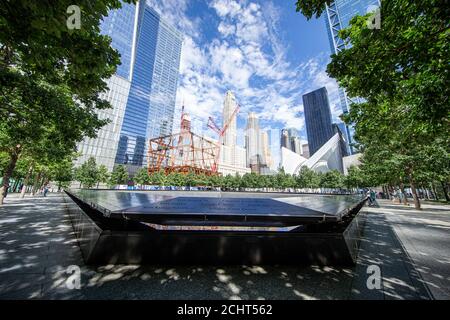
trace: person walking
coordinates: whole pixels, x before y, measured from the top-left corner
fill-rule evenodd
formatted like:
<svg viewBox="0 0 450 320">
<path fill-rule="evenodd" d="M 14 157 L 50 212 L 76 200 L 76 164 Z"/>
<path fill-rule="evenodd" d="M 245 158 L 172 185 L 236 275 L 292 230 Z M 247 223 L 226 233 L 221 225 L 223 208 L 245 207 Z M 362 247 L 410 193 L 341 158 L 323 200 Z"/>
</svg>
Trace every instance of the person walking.
<svg viewBox="0 0 450 320">
<path fill-rule="evenodd" d="M 48 185 L 45 185 L 43 190 L 43 194 L 45 198 L 46 197 L 49 190 Z"/>
<path fill-rule="evenodd" d="M 371 203 L 374 204 L 375 204 L 376 198 L 376 194 L 374 190 L 370 189 L 370 193 Z"/>
</svg>

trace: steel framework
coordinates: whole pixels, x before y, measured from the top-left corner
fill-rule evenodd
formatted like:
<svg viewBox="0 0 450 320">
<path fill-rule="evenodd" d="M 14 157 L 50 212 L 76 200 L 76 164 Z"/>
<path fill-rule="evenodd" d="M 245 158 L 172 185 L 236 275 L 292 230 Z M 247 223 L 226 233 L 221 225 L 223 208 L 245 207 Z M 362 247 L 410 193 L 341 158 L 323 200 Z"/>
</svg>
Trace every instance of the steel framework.
<svg viewBox="0 0 450 320">
<path fill-rule="evenodd" d="M 220 145 L 214 142 L 196 134 L 191 131 L 191 122 L 189 114 L 185 113 L 183 105 L 181 115 L 180 132 L 175 134 L 155 138 L 149 140 L 148 157 L 148 174 L 161 171 L 167 174 L 174 172 L 185 174 L 192 172 L 198 174 L 217 175 L 217 150 L 220 150 Z"/>
<path fill-rule="evenodd" d="M 217 126 L 211 117 L 208 120 L 208 127 L 217 133 L 220 141 L 216 142 L 196 134 L 191 131 L 191 122 L 189 114 L 185 113 L 183 105 L 181 115 L 180 132 L 175 134 L 154 138 L 149 140 L 148 153 L 148 174 L 162 171 L 166 174 L 174 172 L 185 174 L 192 172 L 197 174 L 214 175 L 219 175 L 218 168 L 220 157 L 220 153 L 223 137 L 231 121 L 240 109 L 238 105 L 230 117 L 226 122 L 222 130 Z"/>
<path fill-rule="evenodd" d="M 219 146 L 215 143 L 190 131 L 186 131 L 175 134 L 156 138 L 149 140 L 148 161 L 148 174 L 161 171 L 167 174 L 174 172 L 185 174 L 192 172 L 198 174 L 214 175 L 218 173 L 212 169 L 217 167 L 216 160 L 216 153 Z"/>
</svg>

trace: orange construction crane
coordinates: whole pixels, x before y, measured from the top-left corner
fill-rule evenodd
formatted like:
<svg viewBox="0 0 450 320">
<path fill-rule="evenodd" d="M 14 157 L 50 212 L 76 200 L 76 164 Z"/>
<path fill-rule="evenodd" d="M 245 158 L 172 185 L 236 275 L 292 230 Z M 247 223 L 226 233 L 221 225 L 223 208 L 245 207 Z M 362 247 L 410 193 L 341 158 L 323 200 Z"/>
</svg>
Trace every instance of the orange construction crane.
<svg viewBox="0 0 450 320">
<path fill-rule="evenodd" d="M 216 153 L 216 159 L 213 165 L 212 170 L 212 171 L 217 173 L 218 171 L 218 166 L 220 159 L 220 150 L 223 142 L 223 138 L 230 124 L 233 119 L 237 114 L 239 111 L 240 107 L 238 104 L 237 106 L 231 115 L 226 121 L 224 126 L 221 130 L 215 122 L 212 117 L 209 117 L 208 120 L 207 126 L 211 129 L 218 134 L 219 138 L 218 149 Z"/>
</svg>

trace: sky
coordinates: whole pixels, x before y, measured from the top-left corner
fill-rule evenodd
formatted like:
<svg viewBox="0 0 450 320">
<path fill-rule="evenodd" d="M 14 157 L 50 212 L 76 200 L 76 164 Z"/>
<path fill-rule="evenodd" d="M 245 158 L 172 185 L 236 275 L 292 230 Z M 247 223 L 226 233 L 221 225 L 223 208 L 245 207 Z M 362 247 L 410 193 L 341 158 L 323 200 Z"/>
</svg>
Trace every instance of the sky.
<svg viewBox="0 0 450 320">
<path fill-rule="evenodd" d="M 175 132 L 183 102 L 193 121 L 193 128 L 197 133 L 215 136 L 206 126 L 208 117 L 212 116 L 218 124 L 222 122 L 223 101 L 227 90 L 231 90 L 235 95 L 240 107 L 237 124 L 238 128 L 238 144 L 243 146 L 246 121 L 249 112 L 254 112 L 258 115 L 261 128 L 269 131 L 272 150 L 277 153 L 273 155 L 277 163 L 279 150 L 279 130 L 283 128 L 296 128 L 300 133 L 302 140 L 307 140 L 303 110 L 302 95 L 324 86 L 328 91 L 333 120 L 337 121 L 341 113 L 336 82 L 326 75 L 326 66 L 329 61 L 330 49 L 324 18 L 307 20 L 302 14 L 295 11 L 295 0 L 147 0 L 161 15 L 184 35 L 181 58 L 175 117 Z"/>
</svg>

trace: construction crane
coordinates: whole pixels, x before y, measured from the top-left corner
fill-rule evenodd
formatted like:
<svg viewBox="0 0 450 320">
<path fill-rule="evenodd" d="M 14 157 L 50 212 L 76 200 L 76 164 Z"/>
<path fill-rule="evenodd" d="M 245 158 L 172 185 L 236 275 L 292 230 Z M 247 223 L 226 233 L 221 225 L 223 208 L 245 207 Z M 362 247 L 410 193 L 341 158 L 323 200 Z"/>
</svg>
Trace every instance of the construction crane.
<svg viewBox="0 0 450 320">
<path fill-rule="evenodd" d="M 218 169 L 218 165 L 220 160 L 220 150 L 223 142 L 223 138 L 230 124 L 233 119 L 237 114 L 239 111 L 240 107 L 238 104 L 237 106 L 229 118 L 229 119 L 226 120 L 225 124 L 222 129 L 220 129 L 211 116 L 210 118 L 209 116 L 207 126 L 211 129 L 218 134 L 219 139 L 218 148 L 215 156 L 216 156 L 212 169 L 213 172 L 217 173 Z"/>
</svg>

